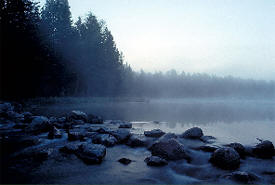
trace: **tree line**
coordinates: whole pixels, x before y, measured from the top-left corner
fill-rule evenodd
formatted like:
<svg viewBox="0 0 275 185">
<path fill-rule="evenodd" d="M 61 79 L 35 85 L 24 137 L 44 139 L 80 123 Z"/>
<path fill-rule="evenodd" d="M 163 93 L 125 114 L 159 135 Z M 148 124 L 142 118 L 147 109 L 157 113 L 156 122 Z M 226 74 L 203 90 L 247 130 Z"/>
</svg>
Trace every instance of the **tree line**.
<svg viewBox="0 0 275 185">
<path fill-rule="evenodd" d="M 270 82 L 253 80 L 246 80 L 230 77 L 219 77 L 202 74 L 177 74 L 174 69 L 165 73 L 158 72 L 154 73 L 136 72 L 124 61 L 123 54 L 118 49 L 111 33 L 104 21 L 98 19 L 93 13 L 89 13 L 85 18 L 79 18 L 73 23 L 68 0 L 47 0 L 44 6 L 40 8 L 37 3 L 30 0 L 0 0 L 1 52 L 1 73 L 0 77 L 1 89 L 1 98 L 22 98 L 56 96 L 115 96 L 170 97 L 198 97 L 221 96 L 253 96 L 274 97 L 275 91 L 275 86 L 274 82 Z"/>
</svg>

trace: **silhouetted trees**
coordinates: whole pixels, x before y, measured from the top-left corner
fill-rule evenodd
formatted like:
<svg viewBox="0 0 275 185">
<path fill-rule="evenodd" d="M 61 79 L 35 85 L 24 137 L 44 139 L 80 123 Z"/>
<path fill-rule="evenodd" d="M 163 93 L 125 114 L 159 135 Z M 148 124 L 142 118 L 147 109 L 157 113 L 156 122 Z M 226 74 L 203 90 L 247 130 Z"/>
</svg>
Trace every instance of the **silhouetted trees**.
<svg viewBox="0 0 275 185">
<path fill-rule="evenodd" d="M 146 97 L 222 97 L 231 96 L 238 97 L 247 96 L 254 97 L 258 96 L 265 97 L 275 97 L 275 82 L 271 82 L 251 80 L 246 80 L 230 77 L 219 77 L 202 74 L 188 74 L 184 73 L 179 74 L 174 70 L 168 71 L 167 73 L 157 72 L 156 73 L 134 72 L 128 64 L 124 62 L 123 54 L 118 50 L 111 32 L 103 21 L 99 21 L 96 16 L 90 13 L 84 18 L 79 18 L 74 24 L 72 20 L 68 0 L 47 0 L 40 12 L 38 6 L 30 0 L 0 0 L 1 48 L 1 77 L 0 81 L 1 89 L 1 94 L 0 98 L 22 98 L 42 96 L 123 96 Z"/>
</svg>

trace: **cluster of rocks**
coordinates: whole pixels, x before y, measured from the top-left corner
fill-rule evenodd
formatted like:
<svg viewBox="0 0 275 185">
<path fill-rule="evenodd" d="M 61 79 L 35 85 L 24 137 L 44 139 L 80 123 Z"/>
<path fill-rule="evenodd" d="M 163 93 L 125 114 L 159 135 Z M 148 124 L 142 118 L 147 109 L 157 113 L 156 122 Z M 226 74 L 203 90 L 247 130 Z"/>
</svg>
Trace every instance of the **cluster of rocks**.
<svg viewBox="0 0 275 185">
<path fill-rule="evenodd" d="M 107 124 L 103 120 L 102 118 L 79 111 L 72 111 L 67 116 L 61 117 L 52 117 L 38 116 L 28 112 L 24 112 L 21 104 L 0 103 L 0 144 L 6 146 L 6 156 L 11 156 L 15 159 L 32 159 L 36 161 L 41 161 L 45 160 L 56 152 L 60 152 L 69 155 L 73 154 L 83 161 L 87 164 L 100 164 L 104 159 L 107 154 L 107 148 L 120 144 L 124 144 L 132 148 L 139 147 L 145 147 L 151 152 L 151 156 L 149 156 L 144 160 L 148 166 L 163 166 L 168 165 L 169 161 L 180 160 L 192 161 L 192 155 L 190 155 L 190 150 L 199 150 L 212 153 L 209 162 L 219 168 L 226 170 L 237 170 L 240 166 L 241 160 L 249 156 L 264 159 L 271 159 L 275 154 L 274 145 L 269 141 L 260 141 L 260 143 L 252 147 L 246 147 L 239 143 L 232 143 L 222 146 L 211 145 L 215 139 L 213 136 L 205 136 L 201 128 L 195 127 L 191 128 L 179 135 L 172 133 L 166 133 L 159 129 L 154 129 L 150 131 L 146 131 L 142 134 L 135 134 L 131 133 L 132 124 L 127 122 L 119 121 L 113 121 Z M 237 171 L 224 176 L 225 178 L 238 180 L 247 183 L 258 179 L 251 173 Z M 40 146 L 41 140 L 45 139 L 45 135 L 47 140 L 52 140 L 56 141 L 60 140 L 65 141 L 53 147 Z M 204 143 L 199 146 L 188 146 L 184 144 L 187 139 Z M 117 161 L 126 165 L 132 163 L 131 159 L 122 158 Z"/>
</svg>

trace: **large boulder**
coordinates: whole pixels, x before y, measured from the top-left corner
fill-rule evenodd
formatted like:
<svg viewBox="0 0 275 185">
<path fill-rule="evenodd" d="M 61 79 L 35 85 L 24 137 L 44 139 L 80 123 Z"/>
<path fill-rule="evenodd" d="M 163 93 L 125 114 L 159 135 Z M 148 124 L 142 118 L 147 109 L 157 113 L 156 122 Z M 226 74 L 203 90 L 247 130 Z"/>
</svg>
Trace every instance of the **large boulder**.
<svg viewBox="0 0 275 185">
<path fill-rule="evenodd" d="M 185 159 L 190 160 L 190 157 L 187 155 L 183 145 L 179 143 L 176 139 L 167 139 L 169 140 L 164 140 L 155 142 L 149 149 L 151 152 L 153 156 L 158 156 L 167 160 L 176 160 Z"/>
<path fill-rule="evenodd" d="M 201 128 L 196 127 L 192 127 L 194 128 L 191 128 L 185 131 L 181 136 L 181 137 L 189 139 L 199 139 L 203 136 L 203 132 Z"/>
<path fill-rule="evenodd" d="M 147 157 L 144 161 L 146 162 L 148 166 L 164 166 L 168 164 L 168 162 L 164 159 L 161 158 L 157 156 L 150 156 L 152 157 Z"/>
<path fill-rule="evenodd" d="M 132 135 L 128 140 L 126 144 L 127 145 L 131 147 L 142 147 L 146 146 L 146 139 L 144 135 L 139 135 L 135 134 L 137 135 Z"/>
<path fill-rule="evenodd" d="M 116 145 L 118 143 L 117 139 L 113 136 L 109 134 L 97 134 L 92 138 L 92 142 L 95 144 L 101 144 L 107 147 L 110 147 Z"/>
<path fill-rule="evenodd" d="M 240 162 L 240 157 L 237 151 L 232 148 L 228 147 L 223 147 L 216 150 L 215 151 L 211 156 L 210 161 L 212 164 L 222 169 L 229 170 L 234 170 L 238 168 L 239 168 Z"/>
<path fill-rule="evenodd" d="M 85 143 L 80 146 L 76 155 L 86 163 L 89 164 L 100 164 L 105 156 L 106 154 L 106 147 L 100 144 L 91 144 Z"/>
<path fill-rule="evenodd" d="M 166 133 L 159 129 L 154 129 L 150 131 L 144 131 L 144 135 L 148 137 L 153 137 L 158 138 L 164 135 Z"/>
<path fill-rule="evenodd" d="M 73 110 L 75 111 L 73 111 L 69 114 L 68 119 L 69 121 L 82 120 L 83 122 L 87 122 L 88 121 L 88 117 L 86 113 L 79 111 Z"/>
<path fill-rule="evenodd" d="M 30 123 L 28 127 L 26 127 L 26 131 L 29 132 L 37 134 L 44 132 L 48 132 L 50 130 L 51 126 L 51 125 L 48 118 L 43 116 L 34 116 L 31 123 Z"/>
<path fill-rule="evenodd" d="M 273 143 L 271 141 L 265 140 L 258 144 L 253 148 L 253 153 L 256 157 L 265 159 L 269 159 L 273 157 L 275 155 L 275 151 Z"/>
<path fill-rule="evenodd" d="M 246 154 L 245 148 L 242 144 L 238 143 L 231 143 L 227 145 L 224 146 L 230 147 L 236 150 L 242 159 L 243 158 L 244 158 Z"/>
</svg>

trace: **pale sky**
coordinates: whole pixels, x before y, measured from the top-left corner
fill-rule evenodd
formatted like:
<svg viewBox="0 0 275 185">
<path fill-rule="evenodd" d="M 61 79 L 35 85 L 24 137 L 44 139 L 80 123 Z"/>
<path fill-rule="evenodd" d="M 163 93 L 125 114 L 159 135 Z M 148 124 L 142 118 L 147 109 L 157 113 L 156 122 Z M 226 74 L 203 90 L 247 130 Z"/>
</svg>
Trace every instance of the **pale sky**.
<svg viewBox="0 0 275 185">
<path fill-rule="evenodd" d="M 275 0 L 69 0 L 72 14 L 74 19 L 79 16 L 85 17 L 89 11 L 93 12 L 99 19 L 104 19 L 112 33 L 119 49 L 124 53 L 126 61 L 137 71 L 141 69 L 148 72 L 162 71 L 164 72 L 171 69 L 175 69 L 179 72 L 183 71 L 193 73 L 197 72 L 204 73 L 213 74 L 221 76 L 230 75 L 238 77 L 260 79 L 275 80 Z"/>
</svg>

